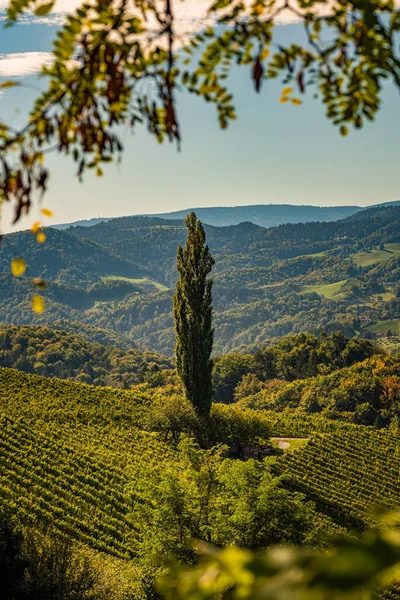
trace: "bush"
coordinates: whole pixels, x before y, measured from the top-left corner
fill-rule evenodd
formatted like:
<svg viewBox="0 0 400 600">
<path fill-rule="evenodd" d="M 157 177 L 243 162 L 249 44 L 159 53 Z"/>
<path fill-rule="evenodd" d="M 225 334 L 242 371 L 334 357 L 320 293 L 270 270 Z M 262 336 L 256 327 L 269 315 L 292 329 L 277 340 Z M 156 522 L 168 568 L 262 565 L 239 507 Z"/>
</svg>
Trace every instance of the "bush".
<svg viewBox="0 0 400 600">
<path fill-rule="evenodd" d="M 364 403 L 357 406 L 354 415 L 353 419 L 355 423 L 363 425 L 373 425 L 376 421 L 378 414 L 377 410 L 372 406 L 368 403 Z"/>
<path fill-rule="evenodd" d="M 234 401 L 236 402 L 241 400 L 252 395 L 256 394 L 262 390 L 264 386 L 262 382 L 258 378 L 254 373 L 248 373 L 250 374 L 244 375 L 239 383 L 236 387 L 234 393 Z"/>
<path fill-rule="evenodd" d="M 0 518 L 0 581 L 1 597 L 5 600 L 111 600 L 116 597 L 111 588 L 100 580 L 99 574 L 87 557 L 80 554 L 70 541 L 29 529 L 18 528 L 3 514 Z"/>
<path fill-rule="evenodd" d="M 200 427 L 199 419 L 193 407 L 188 400 L 181 395 L 174 394 L 170 396 L 162 395 L 156 396 L 145 423 L 146 429 L 160 433 L 164 441 L 171 441 L 176 444 L 183 433 L 189 434 L 197 437 Z"/>
<path fill-rule="evenodd" d="M 230 446 L 252 442 L 256 442 L 261 438 L 266 441 L 270 436 L 270 427 L 265 413 L 234 405 L 229 406 L 218 404 L 212 406 L 211 417 L 211 435 L 214 442 L 219 443 L 226 444 Z"/>
</svg>

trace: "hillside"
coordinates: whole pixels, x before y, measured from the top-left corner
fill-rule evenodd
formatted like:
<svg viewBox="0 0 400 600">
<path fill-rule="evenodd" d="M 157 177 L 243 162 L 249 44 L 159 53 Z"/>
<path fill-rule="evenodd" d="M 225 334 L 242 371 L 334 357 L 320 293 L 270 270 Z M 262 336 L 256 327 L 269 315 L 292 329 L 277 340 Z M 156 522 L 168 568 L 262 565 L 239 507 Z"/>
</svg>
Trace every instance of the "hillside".
<svg viewBox="0 0 400 600">
<path fill-rule="evenodd" d="M 329 419 L 342 419 L 365 425 L 372 425 L 378 428 L 390 427 L 396 429 L 400 424 L 400 358 L 375 355 L 351 366 L 341 368 L 324 375 L 320 374 L 313 377 L 297 379 L 287 384 L 283 379 L 265 385 L 253 378 L 239 384 L 234 393 L 241 405 L 257 409 L 291 412 L 298 415 L 305 414 L 319 414 Z"/>
<path fill-rule="evenodd" d="M 3 415 L 0 436 L 0 500 L 23 523 L 41 527 L 51 525 L 52 534 L 82 544 L 105 570 L 112 564 L 112 580 L 118 582 L 111 598 L 141 600 L 149 597 L 153 578 L 159 571 L 157 553 L 175 550 L 187 557 L 188 547 L 180 540 L 176 509 L 171 492 L 181 488 L 186 508 L 183 536 L 205 536 L 201 524 L 198 530 L 197 496 L 203 503 L 208 483 L 206 472 L 212 477 L 212 501 L 208 506 L 207 539 L 222 546 L 233 542 L 255 548 L 290 540 L 296 543 L 326 544 L 326 535 L 363 529 L 370 521 L 375 502 L 394 508 L 400 505 L 400 489 L 395 475 L 400 467 L 400 438 L 395 434 L 305 415 L 301 417 L 225 406 L 213 414 L 220 424 L 224 420 L 231 430 L 240 419 L 254 419 L 267 425 L 271 435 L 311 438 L 298 449 L 261 461 L 234 461 L 214 453 L 200 452 L 188 440 L 178 447 L 165 444 L 157 434 L 144 431 L 156 396 L 138 389 L 128 392 L 95 387 L 25 374 L 11 369 L 0 368 L 0 411 Z M 168 403 L 168 395 L 164 393 L 163 402 Z"/>
<path fill-rule="evenodd" d="M 288 223 L 295 223 L 317 221 L 332 221 L 341 219 L 366 209 L 358 206 L 337 206 L 323 207 L 310 205 L 272 204 L 263 204 L 259 205 L 230 206 L 218 207 L 199 207 L 163 213 L 144 215 L 139 216 L 158 217 L 168 220 L 172 219 L 183 220 L 189 212 L 194 211 L 203 223 L 219 227 L 234 225 L 244 222 L 248 222 L 268 228 Z M 64 224 L 53 225 L 54 228 L 62 230 L 72 226 L 91 227 L 100 223 L 110 221 L 112 217 L 98 217 Z M 391 206 L 400 203 L 395 201 L 377 204 L 376 206 Z"/>
<path fill-rule="evenodd" d="M 126 389 L 143 382 L 155 388 L 172 383 L 179 389 L 177 374 L 172 360 L 158 354 L 134 349 L 125 350 L 112 344 L 101 336 L 102 330 L 89 329 L 91 334 L 95 333 L 99 341 L 89 341 L 83 327 L 81 335 L 77 324 L 73 333 L 61 330 L 62 322 L 58 322 L 59 329 L 35 326 L 0 326 L 0 366 L 16 369 L 27 373 L 97 385 Z M 337 373 L 336 377 L 350 378 L 352 374 L 349 367 L 362 368 L 362 361 L 373 356 L 377 349 L 370 341 L 359 339 L 350 339 L 337 332 L 327 336 L 316 337 L 310 334 L 301 334 L 290 337 L 271 347 L 259 349 L 253 354 L 228 354 L 215 359 L 213 371 L 214 401 L 230 403 L 236 400 L 243 378 L 254 377 L 254 386 L 267 384 L 272 380 L 291 382 L 304 379 L 302 386 L 315 385 L 313 378 L 321 374 Z M 384 363 L 397 365 L 399 361 L 381 358 Z M 251 394 L 251 384 L 249 388 L 247 395 Z M 241 391 L 243 398 L 246 388 Z"/>
<path fill-rule="evenodd" d="M 301 331 L 332 331 L 340 329 L 348 335 L 359 335 L 377 339 L 382 346 L 396 353 L 399 339 L 396 326 L 382 329 L 379 324 L 396 321 L 400 313 L 398 293 L 400 256 L 400 206 L 389 206 L 361 211 L 347 218 L 333 222 L 289 224 L 267 229 L 248 223 L 227 227 L 206 226 L 207 240 L 216 261 L 214 272 L 215 337 L 217 354 L 235 350 L 245 351 Z M 178 221 L 144 217 L 127 217 L 103 222 L 91 227 L 72 227 L 62 232 L 54 230 L 45 245 L 38 245 L 30 233 L 5 236 L 0 252 L 0 321 L 17 324 L 52 324 L 60 320 L 89 325 L 122 334 L 139 348 L 171 355 L 173 348 L 171 305 L 172 289 L 176 280 L 175 259 L 177 246 L 185 241 L 185 227 Z M 26 277 L 15 282 L 8 275 L 10 260 L 17 252 L 27 257 L 31 274 L 45 276 L 48 282 L 46 312 L 35 316 L 30 309 L 31 287 Z M 86 273 L 82 277 L 82 264 Z M 387 336 L 388 328 L 393 335 Z"/>
<path fill-rule="evenodd" d="M 36 243 L 35 236 L 25 232 L 4 236 L 1 246 L 1 252 L 0 267 L 2 271 L 7 271 L 11 259 L 17 256 L 27 256 L 28 268 L 28 275 L 35 277 L 40 276 L 50 280 L 56 279 L 60 282 L 73 286 L 76 282 L 88 284 L 98 281 L 101 274 L 109 272 L 120 276 L 133 278 L 141 276 L 140 272 L 135 264 L 112 253 L 102 246 L 87 240 L 79 239 L 70 236 L 61 231 L 50 228 L 46 231 L 47 241 L 43 244 Z"/>
<path fill-rule="evenodd" d="M 284 474 L 289 478 L 291 489 L 299 490 L 315 502 L 319 512 L 328 516 L 337 523 L 356 530 L 364 529 L 366 523 L 374 523 L 373 509 L 379 507 L 384 510 L 390 510 L 400 506 L 400 485 L 396 474 L 399 468 L 400 452 L 400 437 L 386 432 L 374 432 L 362 427 L 339 427 L 335 433 L 321 433 L 313 436 L 301 451 L 288 453 L 277 466 L 279 472 Z"/>
<path fill-rule="evenodd" d="M 171 369 L 173 365 L 170 360 L 155 353 L 138 351 L 137 349 L 123 350 L 117 347 L 89 341 L 80 335 L 58 329 L 54 330 L 46 327 L 4 327 L 0 329 L 0 367 L 9 367 L 34 374 L 73 380 L 96 385 L 126 388 L 144 381 L 146 377 L 164 369 Z"/>
<path fill-rule="evenodd" d="M 269 204 L 264 205 L 257 205 L 226 207 L 214 207 L 187 209 L 173 212 L 152 215 L 152 216 L 168 219 L 176 219 L 183 220 L 188 213 L 192 211 L 196 212 L 197 217 L 201 219 L 203 223 L 219 227 L 224 226 L 237 225 L 244 222 L 249 222 L 267 228 L 289 223 L 293 223 L 319 221 L 334 221 L 354 214 L 362 209 L 356 206 L 340 206 L 328 207 Z"/>
</svg>

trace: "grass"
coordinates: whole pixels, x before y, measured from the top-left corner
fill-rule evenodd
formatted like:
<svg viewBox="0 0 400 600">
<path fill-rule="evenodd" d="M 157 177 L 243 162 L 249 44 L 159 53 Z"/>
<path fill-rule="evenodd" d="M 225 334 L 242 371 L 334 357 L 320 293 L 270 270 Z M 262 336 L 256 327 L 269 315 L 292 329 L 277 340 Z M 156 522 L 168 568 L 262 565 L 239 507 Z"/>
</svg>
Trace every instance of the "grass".
<svg viewBox="0 0 400 600">
<path fill-rule="evenodd" d="M 295 439 L 288 439 L 287 441 L 289 442 L 290 446 L 288 450 L 289 451 L 293 451 L 298 450 L 303 448 L 307 445 L 308 441 L 308 439 L 299 439 L 293 438 Z"/>
<path fill-rule="evenodd" d="M 280 447 L 286 452 L 298 450 L 304 448 L 308 442 L 308 438 L 271 438 L 271 440 L 275 441 L 279 447 Z M 282 447 L 278 442 L 283 442 Z M 285 445 L 288 444 L 288 446 Z"/>
<path fill-rule="evenodd" d="M 119 276 L 108 275 L 101 278 L 104 281 L 111 280 L 126 281 L 134 284 L 141 285 L 152 286 L 156 287 L 160 291 L 168 291 L 168 287 L 148 277 L 138 278 L 131 278 L 127 277 Z"/>
<path fill-rule="evenodd" d="M 295 259 L 307 257 L 323 257 L 327 255 L 326 251 L 320 251 L 322 252 L 311 253 L 300 255 L 299 255 L 292 258 Z"/>
<path fill-rule="evenodd" d="M 332 298 L 336 295 L 338 295 L 342 287 L 346 282 L 348 280 L 343 280 L 331 284 L 327 284 L 307 285 L 302 286 L 299 291 L 302 293 L 310 293 L 314 292 L 326 298 Z"/>
<path fill-rule="evenodd" d="M 389 244 L 385 244 L 385 248 L 391 252 L 395 253 L 396 254 L 400 254 L 400 243 L 387 243 Z"/>
<path fill-rule="evenodd" d="M 400 253 L 400 243 L 391 243 L 385 245 L 384 250 L 376 249 L 372 250 L 368 252 L 360 252 L 351 256 L 352 260 L 359 266 L 363 267 L 368 266 L 389 260 L 394 256 Z"/>
<path fill-rule="evenodd" d="M 387 291 L 385 292 L 371 296 L 372 300 L 376 302 L 381 301 L 387 302 L 395 298 L 395 294 L 393 292 Z"/>
</svg>

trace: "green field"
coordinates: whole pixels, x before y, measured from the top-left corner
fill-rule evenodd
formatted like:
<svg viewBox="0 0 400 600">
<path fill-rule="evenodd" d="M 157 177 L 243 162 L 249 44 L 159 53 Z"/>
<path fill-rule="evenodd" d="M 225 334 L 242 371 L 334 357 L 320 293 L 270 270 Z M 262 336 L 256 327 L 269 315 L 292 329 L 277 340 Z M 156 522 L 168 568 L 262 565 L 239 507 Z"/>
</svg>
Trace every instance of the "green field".
<svg viewBox="0 0 400 600">
<path fill-rule="evenodd" d="M 385 248 L 391 252 L 395 253 L 396 254 L 400 254 L 400 243 L 387 243 L 389 244 L 385 244 Z"/>
<path fill-rule="evenodd" d="M 295 257 L 297 259 L 307 257 L 323 257 L 327 255 L 327 252 L 325 251 L 320 251 L 322 252 L 311 253 L 299 255 Z"/>
<path fill-rule="evenodd" d="M 359 266 L 363 267 L 368 266 L 389 260 L 394 256 L 400 254 L 400 243 L 391 243 L 385 245 L 385 249 L 383 250 L 376 249 L 369 252 L 360 252 L 351 256 L 352 260 Z"/>
<path fill-rule="evenodd" d="M 117 276 L 109 275 L 110 276 L 105 276 L 101 278 L 104 281 L 110 280 L 123 281 L 129 282 L 133 284 L 139 285 L 143 285 L 147 287 L 154 287 L 160 291 L 166 291 L 170 288 L 148 277 L 138 278 L 130 278 L 121 276 Z"/>
<path fill-rule="evenodd" d="M 330 284 L 306 285 L 302 286 L 299 290 L 300 293 L 310 293 L 314 292 L 326 298 L 333 298 L 334 296 L 339 294 L 342 287 L 346 282 L 348 280 L 344 280 Z"/>
<path fill-rule="evenodd" d="M 386 302 L 392 300 L 394 297 L 395 299 L 395 294 L 393 292 L 387 291 L 380 294 L 376 294 L 370 297 L 375 302 L 377 302 L 381 301 Z"/>
<path fill-rule="evenodd" d="M 278 447 L 286 452 L 289 451 L 295 451 L 303 448 L 308 442 L 308 438 L 299 438 L 282 437 L 278 438 L 271 438 L 272 442 L 274 440 Z"/>
</svg>

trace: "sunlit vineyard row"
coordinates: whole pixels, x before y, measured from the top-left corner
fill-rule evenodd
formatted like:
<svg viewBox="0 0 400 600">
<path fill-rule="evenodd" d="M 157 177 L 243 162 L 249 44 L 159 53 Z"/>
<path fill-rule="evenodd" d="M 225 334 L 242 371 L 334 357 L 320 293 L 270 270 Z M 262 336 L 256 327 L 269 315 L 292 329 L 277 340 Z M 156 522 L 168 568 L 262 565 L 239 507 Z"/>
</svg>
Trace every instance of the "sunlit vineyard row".
<svg viewBox="0 0 400 600">
<path fill-rule="evenodd" d="M 318 415 L 310 415 L 287 412 L 261 411 L 257 411 L 262 419 L 268 423 L 271 437 L 296 437 L 303 438 L 319 432 L 330 433 L 338 432 L 342 430 L 349 431 L 357 430 L 359 426 L 346 422 L 348 421 L 330 420 Z M 346 419 L 347 413 L 342 412 L 343 419 Z"/>
<path fill-rule="evenodd" d="M 373 512 L 375 507 L 390 509 L 400 507 L 400 439 L 386 431 L 374 431 L 369 428 L 351 426 L 341 428 L 335 433 L 315 434 L 301 452 L 289 453 L 279 463 L 279 470 L 291 476 L 291 485 L 304 492 L 317 503 L 319 510 L 331 516 L 341 524 L 353 528 L 362 528 L 367 524 L 373 523 L 375 519 Z"/>
<path fill-rule="evenodd" d="M 44 424 L 39 428 L 24 424 L 21 420 L 12 420 L 8 417 L 3 417 L 0 432 L 0 492 L 2 501 L 28 523 L 41 522 L 56 528 L 60 533 L 81 541 L 93 548 L 120 557 L 128 557 L 134 555 L 135 537 L 135 519 L 128 516 L 131 510 L 131 503 L 153 502 L 151 481 L 155 483 L 157 470 L 162 469 L 164 449 L 150 434 L 131 435 L 131 441 L 125 447 L 120 439 L 126 455 L 125 461 L 121 461 L 122 450 L 114 454 L 111 447 L 96 445 L 97 427 L 85 427 L 83 431 L 78 424 L 72 424 L 54 434 L 52 427 Z M 136 485 L 126 493 L 127 484 L 133 476 Z"/>
<path fill-rule="evenodd" d="M 138 424 L 145 411 L 145 407 L 149 400 L 148 396 L 140 391 L 129 391 L 98 387 L 58 379 L 26 374 L 16 370 L 4 368 L 0 368 L 0 403 L 1 411 L 8 414 L 35 420 L 40 419 L 62 423 L 75 420 L 85 423 L 114 423 L 131 427 Z"/>
</svg>

